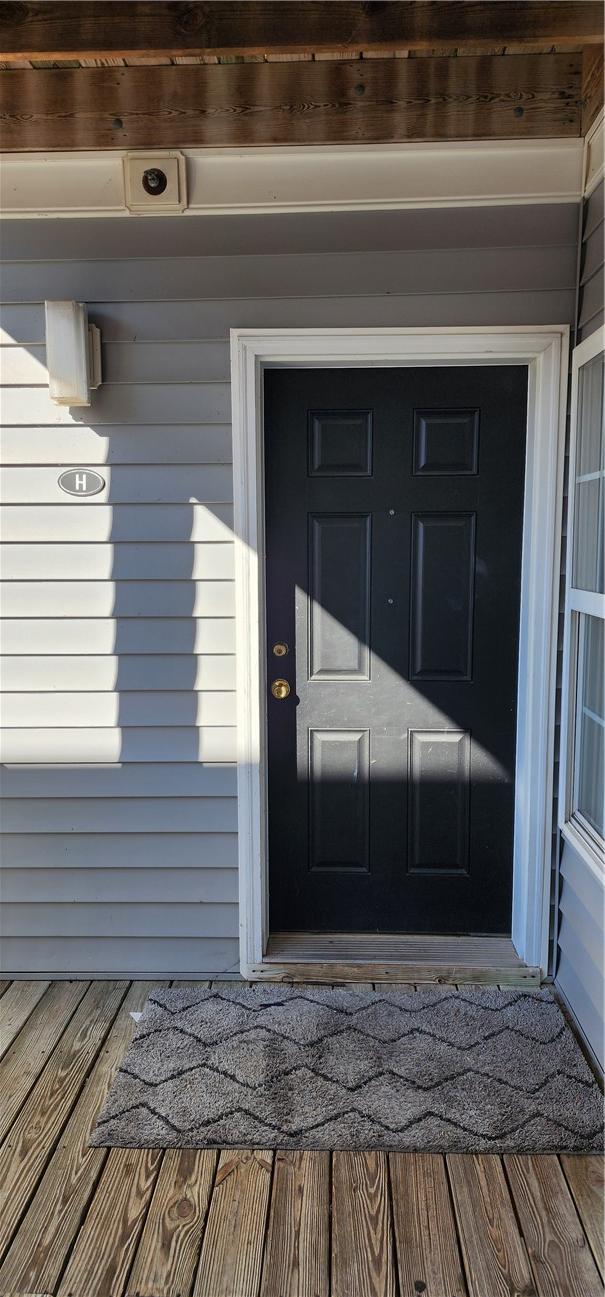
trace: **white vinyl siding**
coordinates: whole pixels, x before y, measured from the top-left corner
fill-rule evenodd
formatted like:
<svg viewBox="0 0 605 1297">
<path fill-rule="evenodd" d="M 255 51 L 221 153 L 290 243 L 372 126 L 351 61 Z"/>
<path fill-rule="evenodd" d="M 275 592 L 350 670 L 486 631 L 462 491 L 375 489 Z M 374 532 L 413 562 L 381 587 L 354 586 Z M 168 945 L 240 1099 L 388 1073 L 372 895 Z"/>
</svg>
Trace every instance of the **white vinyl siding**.
<svg viewBox="0 0 605 1297">
<path fill-rule="evenodd" d="M 560 871 L 559 927 L 558 938 L 559 957 L 555 983 L 565 996 L 602 1068 L 605 1067 L 605 1028 L 604 1015 L 605 953 L 605 879 L 603 874 L 590 866 L 569 841 L 564 841 Z"/>
<path fill-rule="evenodd" d="M 578 311 L 578 324 L 577 341 L 581 342 L 605 322 L 604 307 L 605 292 L 604 269 L 604 228 L 605 186 L 602 179 L 584 204 Z"/>
<path fill-rule="evenodd" d="M 396 219 L 287 216 L 289 252 L 268 256 L 267 239 L 275 221 L 201 223 L 200 246 L 225 238 L 250 247 L 246 229 L 254 229 L 258 255 L 152 255 L 158 224 L 178 243 L 183 225 L 127 221 L 7 222 L 0 343 L 3 488 L 1 571 L 2 580 L 3 862 L 3 962 L 7 973 L 189 977 L 238 973 L 233 526 L 228 335 L 229 327 L 489 325 L 566 323 L 573 313 L 576 211 L 550 207 L 398 214 Z M 90 408 L 72 411 L 51 405 L 46 386 L 43 301 L 54 297 L 84 300 L 103 337 L 103 383 Z M 106 489 L 89 501 L 69 499 L 56 483 L 63 467 L 92 466 L 105 477 Z M 120 257 L 124 227 L 131 241 L 136 222 L 142 252 Z M 319 252 L 308 251 L 312 228 L 321 230 Z M 384 243 L 378 230 L 386 229 L 405 246 Z"/>
<path fill-rule="evenodd" d="M 3 631 L 1 646 L 4 869 L 2 931 L 3 964 L 11 972 L 70 974 L 197 975 L 237 973 L 237 879 L 232 475 L 227 343 L 144 343 L 141 356 L 134 341 L 104 346 L 104 382 L 89 410 L 63 410 L 48 401 L 41 307 L 33 307 L 38 341 L 5 345 L 1 351 L 2 537 L 0 564 Z M 75 501 L 58 488 L 59 472 L 71 464 L 97 466 L 105 479 L 105 489 L 91 501 Z M 161 332 L 162 313 L 148 305 Z M 11 307 L 6 307 L 2 324 L 10 329 Z"/>
</svg>

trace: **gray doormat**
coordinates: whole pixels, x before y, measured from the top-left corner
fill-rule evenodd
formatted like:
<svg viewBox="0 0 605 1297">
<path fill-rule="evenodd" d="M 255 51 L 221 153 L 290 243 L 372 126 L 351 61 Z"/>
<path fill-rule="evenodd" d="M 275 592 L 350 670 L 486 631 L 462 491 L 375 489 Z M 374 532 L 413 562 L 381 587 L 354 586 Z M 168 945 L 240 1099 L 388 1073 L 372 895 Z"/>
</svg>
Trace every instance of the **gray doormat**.
<svg viewBox="0 0 605 1297">
<path fill-rule="evenodd" d="M 135 1037 L 118 1072 L 91 1141 L 95 1145 L 143 1147 L 231 1147 L 445 1151 L 592 1151 L 602 1147 L 603 1109 L 601 1092 L 550 990 L 405 990 L 386 987 L 376 992 L 344 988 L 223 983 L 208 989 L 157 989 L 148 1000 Z"/>
</svg>

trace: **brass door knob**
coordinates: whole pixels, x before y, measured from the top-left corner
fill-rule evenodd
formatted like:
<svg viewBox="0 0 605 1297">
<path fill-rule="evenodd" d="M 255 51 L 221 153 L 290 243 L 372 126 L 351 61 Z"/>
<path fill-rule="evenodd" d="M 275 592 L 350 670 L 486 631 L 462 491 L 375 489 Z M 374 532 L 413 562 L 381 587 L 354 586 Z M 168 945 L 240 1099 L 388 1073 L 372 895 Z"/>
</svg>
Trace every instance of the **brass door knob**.
<svg viewBox="0 0 605 1297">
<path fill-rule="evenodd" d="M 271 692 L 274 698 L 278 700 L 284 700 L 290 693 L 290 685 L 285 679 L 275 679 L 271 686 Z"/>
</svg>

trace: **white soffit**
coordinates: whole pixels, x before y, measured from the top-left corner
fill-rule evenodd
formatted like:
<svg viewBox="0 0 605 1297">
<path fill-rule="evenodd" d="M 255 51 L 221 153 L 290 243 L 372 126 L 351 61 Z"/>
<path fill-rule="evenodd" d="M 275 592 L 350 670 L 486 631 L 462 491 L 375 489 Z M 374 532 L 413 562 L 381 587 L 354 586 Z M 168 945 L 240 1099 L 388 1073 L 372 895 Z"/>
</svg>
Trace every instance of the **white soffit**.
<svg viewBox="0 0 605 1297">
<path fill-rule="evenodd" d="M 451 142 L 445 143 L 318 147 L 182 150 L 186 160 L 188 205 L 183 215 L 309 211 L 347 211 L 579 201 L 583 187 L 583 141 L 579 139 Z M 124 197 L 123 160 L 127 151 L 114 151 L 1 154 L 1 206 L 4 217 L 129 216 Z M 154 152 L 149 148 L 143 151 L 148 158 Z"/>
</svg>

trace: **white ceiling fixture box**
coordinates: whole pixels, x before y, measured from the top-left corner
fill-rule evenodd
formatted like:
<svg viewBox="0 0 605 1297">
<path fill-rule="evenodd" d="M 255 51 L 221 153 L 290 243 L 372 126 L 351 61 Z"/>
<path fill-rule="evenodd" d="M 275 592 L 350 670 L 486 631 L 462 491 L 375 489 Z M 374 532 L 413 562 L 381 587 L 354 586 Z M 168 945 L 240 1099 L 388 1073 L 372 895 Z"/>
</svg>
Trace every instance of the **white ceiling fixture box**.
<svg viewBox="0 0 605 1297">
<path fill-rule="evenodd" d="M 56 404 L 72 407 L 91 405 L 91 391 L 101 384 L 101 358 L 100 331 L 97 326 L 88 323 L 87 308 L 84 303 L 68 300 L 45 301 L 46 351 L 50 399 Z"/>
<path fill-rule="evenodd" d="M 176 214 L 182 212 L 187 204 L 186 164 L 184 153 L 172 150 L 160 151 L 152 153 L 128 153 L 123 157 L 125 200 L 129 212 L 140 214 Z"/>
</svg>

